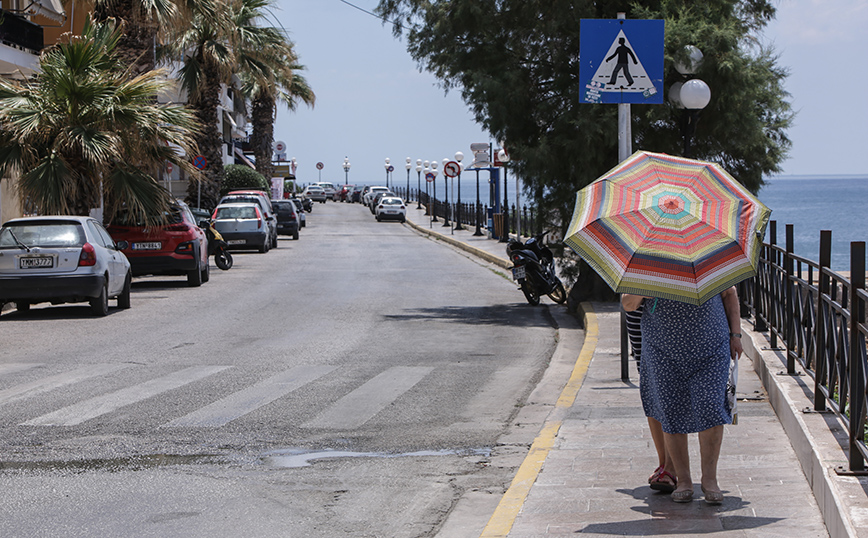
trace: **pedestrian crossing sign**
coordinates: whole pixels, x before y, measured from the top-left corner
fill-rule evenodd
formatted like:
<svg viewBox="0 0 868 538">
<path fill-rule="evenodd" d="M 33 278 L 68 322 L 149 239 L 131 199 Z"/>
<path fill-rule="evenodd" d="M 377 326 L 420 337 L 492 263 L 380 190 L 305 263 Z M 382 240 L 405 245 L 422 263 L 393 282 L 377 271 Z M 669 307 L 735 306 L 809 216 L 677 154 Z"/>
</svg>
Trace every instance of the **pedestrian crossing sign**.
<svg viewBox="0 0 868 538">
<path fill-rule="evenodd" d="M 595 104 L 620 103 L 647 104 L 663 104 L 663 80 L 664 20 L 596 19 L 582 19 L 580 25 L 580 102 Z"/>
</svg>

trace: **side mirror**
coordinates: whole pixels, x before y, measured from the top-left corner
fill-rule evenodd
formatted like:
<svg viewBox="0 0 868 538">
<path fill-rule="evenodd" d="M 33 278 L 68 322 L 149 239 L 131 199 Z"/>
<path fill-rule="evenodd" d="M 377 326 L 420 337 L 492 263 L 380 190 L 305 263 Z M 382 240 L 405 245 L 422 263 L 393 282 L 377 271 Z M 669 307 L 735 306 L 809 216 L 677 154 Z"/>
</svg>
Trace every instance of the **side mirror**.
<svg viewBox="0 0 868 538">
<path fill-rule="evenodd" d="M 129 248 L 129 244 L 126 240 L 122 240 L 115 243 L 115 249 L 119 251 L 125 250 Z"/>
<path fill-rule="evenodd" d="M 199 227 L 204 230 L 209 228 L 210 226 L 210 222 L 204 220 L 199 222 Z"/>
</svg>

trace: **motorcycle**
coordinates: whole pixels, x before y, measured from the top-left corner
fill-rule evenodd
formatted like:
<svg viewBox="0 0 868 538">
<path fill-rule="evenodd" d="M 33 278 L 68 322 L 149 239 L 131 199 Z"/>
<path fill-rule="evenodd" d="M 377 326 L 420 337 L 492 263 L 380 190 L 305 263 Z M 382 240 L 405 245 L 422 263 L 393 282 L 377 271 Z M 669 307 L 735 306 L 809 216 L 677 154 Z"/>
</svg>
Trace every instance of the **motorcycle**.
<svg viewBox="0 0 868 538">
<path fill-rule="evenodd" d="M 233 264 L 233 259 L 231 254 L 228 250 L 228 246 L 222 236 L 213 225 L 213 221 L 202 221 L 199 226 L 205 231 L 208 242 L 208 254 L 214 256 L 215 265 L 222 270 L 227 270 L 231 268 Z"/>
<path fill-rule="evenodd" d="M 554 256 L 550 249 L 543 244 L 545 232 L 529 239 L 524 243 L 516 239 L 510 239 L 506 248 L 507 256 L 513 264 L 512 271 L 514 280 L 518 282 L 519 287 L 530 305 L 539 305 L 541 295 L 546 295 L 559 305 L 565 303 L 567 298 L 565 288 L 557 276 L 554 261 Z"/>
</svg>

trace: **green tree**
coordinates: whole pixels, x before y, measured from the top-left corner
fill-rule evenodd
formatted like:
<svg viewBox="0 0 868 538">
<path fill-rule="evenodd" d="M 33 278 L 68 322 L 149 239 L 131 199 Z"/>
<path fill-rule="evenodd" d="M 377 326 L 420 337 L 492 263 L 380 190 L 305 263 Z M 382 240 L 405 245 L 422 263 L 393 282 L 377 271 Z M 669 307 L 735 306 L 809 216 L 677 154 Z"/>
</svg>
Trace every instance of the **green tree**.
<svg viewBox="0 0 868 538">
<path fill-rule="evenodd" d="M 698 74 L 712 88 L 712 101 L 701 115 L 693 146 L 693 157 L 720 163 L 754 193 L 762 186 L 764 175 L 778 171 L 790 145 L 786 131 L 793 117 L 783 83 L 787 75 L 771 49 L 758 46 L 757 34 L 776 13 L 768 0 L 640 0 L 628 3 L 563 0 L 502 0 L 493 4 L 466 0 L 380 0 L 378 12 L 394 22 L 395 34 L 407 33 L 408 50 L 421 67 L 436 75 L 446 90 L 458 90 L 478 121 L 498 139 L 506 140 L 513 171 L 519 174 L 547 229 L 557 227 L 563 232 L 570 222 L 576 192 L 617 164 L 617 106 L 579 104 L 579 32 L 581 19 L 613 19 L 623 10 L 629 19 L 665 19 L 666 28 L 664 49 L 665 89 L 680 79 L 673 65 L 684 54 L 684 45 L 692 44 L 704 52 L 705 60 Z M 682 111 L 669 105 L 632 105 L 634 149 L 681 154 L 681 123 Z M 581 280 L 581 289 L 600 291 L 598 286 Z M 582 275 L 594 274 L 585 264 Z M 579 272 L 578 264 L 570 271 L 574 277 Z"/>
<path fill-rule="evenodd" d="M 312 107 L 315 102 L 315 95 L 304 77 L 298 74 L 304 67 L 298 64 L 298 59 L 289 40 L 281 43 L 275 43 L 265 55 L 264 62 L 268 67 L 264 72 L 250 72 L 242 74 L 243 83 L 241 92 L 251 101 L 251 121 L 252 129 L 250 140 L 254 155 L 256 168 L 266 178 L 274 177 L 271 156 L 274 139 L 273 132 L 277 101 L 282 102 L 291 110 L 296 110 L 298 103 L 302 102 Z"/>
<path fill-rule="evenodd" d="M 40 73 L 31 80 L 20 82 L 0 79 L 0 177 L 10 171 L 20 173 L 19 188 L 23 196 L 38 207 L 41 214 L 70 214 L 85 215 L 104 200 L 107 221 L 121 208 L 139 217 L 161 214 L 171 199 L 170 194 L 147 171 L 158 168 L 166 161 L 189 169 L 170 144 L 190 149 L 197 124 L 192 115 L 182 106 L 154 103 L 154 97 L 170 85 L 163 71 L 149 71 L 131 78 L 126 65 L 115 53 L 122 32 L 111 20 L 101 24 L 87 20 L 82 36 L 72 36 L 68 42 L 46 50 L 40 59 Z"/>
<path fill-rule="evenodd" d="M 270 193 L 271 189 L 270 183 L 263 175 L 247 166 L 235 164 L 224 167 L 224 176 L 221 184 L 220 195 L 222 196 L 233 190 L 258 190 L 265 191 Z"/>
</svg>

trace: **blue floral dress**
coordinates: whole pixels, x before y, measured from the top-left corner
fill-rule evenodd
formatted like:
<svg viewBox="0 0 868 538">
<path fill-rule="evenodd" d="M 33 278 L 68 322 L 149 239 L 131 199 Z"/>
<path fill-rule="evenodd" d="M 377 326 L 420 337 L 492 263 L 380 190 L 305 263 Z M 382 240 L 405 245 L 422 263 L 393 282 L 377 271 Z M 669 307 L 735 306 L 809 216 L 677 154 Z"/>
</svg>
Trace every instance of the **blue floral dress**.
<svg viewBox="0 0 868 538">
<path fill-rule="evenodd" d="M 645 299 L 641 323 L 642 339 L 642 359 L 640 363 L 640 391 L 645 415 L 660 421 L 665 433 L 680 434 L 700 432 L 712 427 L 733 422 L 726 395 L 730 358 L 729 327 L 721 297 L 717 295 L 700 306 L 664 299 Z"/>
</svg>

